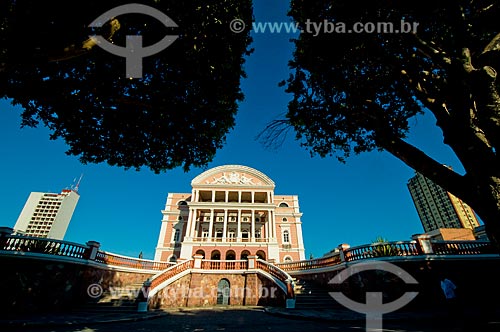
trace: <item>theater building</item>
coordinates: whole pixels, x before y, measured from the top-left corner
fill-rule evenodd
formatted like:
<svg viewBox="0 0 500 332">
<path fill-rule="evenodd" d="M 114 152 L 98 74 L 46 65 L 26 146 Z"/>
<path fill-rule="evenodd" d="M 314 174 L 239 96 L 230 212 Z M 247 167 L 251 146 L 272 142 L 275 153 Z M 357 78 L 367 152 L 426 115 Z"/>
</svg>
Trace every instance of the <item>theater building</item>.
<svg viewBox="0 0 500 332">
<path fill-rule="evenodd" d="M 269 177 L 256 169 L 239 165 L 224 165 L 207 170 L 193 179 L 191 183 L 192 188 L 191 193 L 168 193 L 165 209 L 161 211 L 163 216 L 154 260 L 169 261 L 189 259 L 196 254 L 203 255 L 204 259 L 221 260 L 239 260 L 251 255 L 256 255 L 265 260 L 277 262 L 293 261 L 305 259 L 301 222 L 301 214 L 297 195 L 274 195 L 275 184 Z"/>
</svg>

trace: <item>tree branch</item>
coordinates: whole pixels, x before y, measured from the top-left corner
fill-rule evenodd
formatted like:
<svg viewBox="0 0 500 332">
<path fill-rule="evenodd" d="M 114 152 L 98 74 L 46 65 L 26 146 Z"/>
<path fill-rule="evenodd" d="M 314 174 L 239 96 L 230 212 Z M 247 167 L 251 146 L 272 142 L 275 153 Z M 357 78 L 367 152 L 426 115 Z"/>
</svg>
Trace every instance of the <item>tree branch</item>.
<svg viewBox="0 0 500 332">
<path fill-rule="evenodd" d="M 481 56 L 489 52 L 496 51 L 500 50 L 500 33 L 493 37 L 493 38 L 484 49 L 481 54 Z"/>
<path fill-rule="evenodd" d="M 71 45 L 65 48 L 64 49 L 62 54 L 55 56 L 49 57 L 49 62 L 65 61 L 88 53 L 97 45 L 97 41 L 94 37 L 90 37 L 82 42 L 80 46 Z M 107 31 L 103 35 L 104 38 L 112 43 L 112 38 L 115 34 L 121 27 L 119 21 L 115 18 L 106 23 Z"/>
<path fill-rule="evenodd" d="M 417 171 L 451 193 L 465 201 L 469 201 L 471 200 L 468 181 L 464 176 L 460 175 L 445 165 L 438 162 L 414 146 L 397 137 L 393 137 L 390 139 L 384 139 L 377 142 L 387 151 L 413 169 Z"/>
<path fill-rule="evenodd" d="M 417 42 L 418 43 L 417 48 L 420 52 L 430 59 L 434 61 L 436 64 L 440 64 L 443 69 L 452 63 L 451 59 L 445 52 L 440 50 L 436 47 L 431 46 L 430 44 L 422 39 L 415 33 L 412 35 Z"/>
<path fill-rule="evenodd" d="M 257 135 L 255 139 L 259 141 L 263 144 L 266 149 L 270 149 L 275 150 L 282 146 L 289 132 L 293 128 L 290 124 L 289 120 L 283 119 L 277 119 L 279 120 L 274 120 L 270 123 Z"/>
</svg>

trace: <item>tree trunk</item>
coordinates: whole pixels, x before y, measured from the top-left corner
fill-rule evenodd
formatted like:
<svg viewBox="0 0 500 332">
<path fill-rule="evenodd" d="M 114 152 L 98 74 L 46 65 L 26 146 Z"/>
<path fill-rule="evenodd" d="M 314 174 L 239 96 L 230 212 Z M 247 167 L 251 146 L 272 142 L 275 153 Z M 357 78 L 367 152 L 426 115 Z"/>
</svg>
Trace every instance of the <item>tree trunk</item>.
<svg viewBox="0 0 500 332">
<path fill-rule="evenodd" d="M 472 200 L 469 204 L 482 220 L 485 225 L 487 235 L 491 242 L 496 246 L 498 251 L 500 252 L 500 177 L 490 176 L 486 176 L 484 177 L 475 179 L 477 184 L 476 198 Z"/>
</svg>

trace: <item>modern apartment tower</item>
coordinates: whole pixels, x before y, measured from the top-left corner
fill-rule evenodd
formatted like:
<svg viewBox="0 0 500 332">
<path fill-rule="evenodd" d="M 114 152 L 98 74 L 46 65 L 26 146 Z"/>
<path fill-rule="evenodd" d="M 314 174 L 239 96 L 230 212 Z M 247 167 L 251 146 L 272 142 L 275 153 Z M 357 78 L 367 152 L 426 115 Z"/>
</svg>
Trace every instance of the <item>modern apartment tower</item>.
<svg viewBox="0 0 500 332">
<path fill-rule="evenodd" d="M 468 205 L 461 200 L 419 173 L 415 172 L 415 176 L 410 179 L 407 184 L 409 190 L 425 232 L 429 232 L 441 228 L 465 228 L 474 229 L 480 225 L 475 213 Z"/>
<path fill-rule="evenodd" d="M 73 189 L 65 189 L 58 193 L 31 192 L 20 214 L 14 227 L 14 231 L 29 236 L 55 239 L 62 240 L 64 237 L 70 221 L 80 196 L 78 192 L 78 186 Z"/>
</svg>

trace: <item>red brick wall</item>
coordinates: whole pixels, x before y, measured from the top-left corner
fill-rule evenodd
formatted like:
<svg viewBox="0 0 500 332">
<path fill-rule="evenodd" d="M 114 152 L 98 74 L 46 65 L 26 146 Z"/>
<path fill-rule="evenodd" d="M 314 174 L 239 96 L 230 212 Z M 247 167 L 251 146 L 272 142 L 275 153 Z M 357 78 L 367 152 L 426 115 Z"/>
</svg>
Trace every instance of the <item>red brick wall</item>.
<svg viewBox="0 0 500 332">
<path fill-rule="evenodd" d="M 229 305 L 271 305 L 284 306 L 285 298 L 283 291 L 271 281 L 264 277 L 256 273 L 249 273 L 244 275 L 234 274 L 214 274 L 192 273 L 183 277 L 166 287 L 155 295 L 150 301 L 149 306 L 155 309 L 173 307 L 189 307 L 212 306 L 217 305 L 217 291 L 218 285 L 221 279 L 226 279 L 230 285 L 230 290 Z"/>
</svg>

